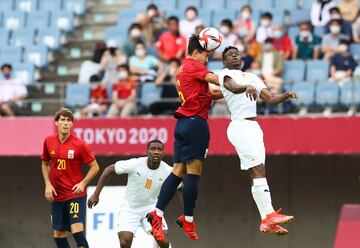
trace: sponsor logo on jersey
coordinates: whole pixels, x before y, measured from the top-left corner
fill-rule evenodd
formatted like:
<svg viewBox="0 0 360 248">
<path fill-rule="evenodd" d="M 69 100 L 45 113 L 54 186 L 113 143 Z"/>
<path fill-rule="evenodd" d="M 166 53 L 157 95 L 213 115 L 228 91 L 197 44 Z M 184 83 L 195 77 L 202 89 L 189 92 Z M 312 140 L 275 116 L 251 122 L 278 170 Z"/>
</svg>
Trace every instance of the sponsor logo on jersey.
<svg viewBox="0 0 360 248">
<path fill-rule="evenodd" d="M 56 153 L 54 149 L 52 149 L 50 153 L 51 155 L 55 155 Z"/>
<path fill-rule="evenodd" d="M 74 159 L 74 150 L 68 150 L 68 159 Z"/>
<path fill-rule="evenodd" d="M 74 219 L 79 218 L 77 214 L 74 214 L 73 217 Z"/>
</svg>

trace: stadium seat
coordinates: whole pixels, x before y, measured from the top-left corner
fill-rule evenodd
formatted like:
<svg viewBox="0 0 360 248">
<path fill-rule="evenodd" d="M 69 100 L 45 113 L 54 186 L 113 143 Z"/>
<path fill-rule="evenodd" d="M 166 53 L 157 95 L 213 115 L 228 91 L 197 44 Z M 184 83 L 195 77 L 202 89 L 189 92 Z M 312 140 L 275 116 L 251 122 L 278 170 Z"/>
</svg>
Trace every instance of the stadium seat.
<svg viewBox="0 0 360 248">
<path fill-rule="evenodd" d="M 34 37 L 35 33 L 34 29 L 30 28 L 21 28 L 23 29 L 18 29 L 13 31 L 12 34 L 11 44 L 17 47 L 25 47 L 23 46 L 34 44 Z"/>
<path fill-rule="evenodd" d="M 256 8 L 261 10 L 264 11 L 272 10 L 273 8 L 272 0 L 251 0 L 251 4 L 252 6 L 256 6 Z"/>
<path fill-rule="evenodd" d="M 299 34 L 300 30 L 298 26 L 291 26 L 290 28 L 289 26 L 287 33 L 290 38 L 294 41 L 295 39 Z"/>
<path fill-rule="evenodd" d="M 59 29 L 65 32 L 73 32 L 74 30 L 74 14 L 73 12 L 65 11 L 58 11 L 52 14 L 51 23 L 51 27 L 54 27 Z"/>
<path fill-rule="evenodd" d="M 316 102 L 318 105 L 327 106 L 331 105 L 330 106 L 338 104 L 339 100 L 339 86 L 335 83 L 330 83 L 327 82 L 323 83 L 319 83 L 316 88 Z"/>
<path fill-rule="evenodd" d="M 39 45 L 27 46 L 25 49 L 25 61 L 28 61 L 33 63 L 36 67 L 43 68 L 47 67 L 49 59 L 48 58 L 48 49 L 46 45 L 41 44 Z"/>
<path fill-rule="evenodd" d="M 155 102 L 161 99 L 161 96 L 162 88 L 154 84 L 156 83 L 144 83 L 143 85 L 142 83 L 141 89 L 140 104 L 145 107 L 147 107 L 154 102 Z"/>
<path fill-rule="evenodd" d="M 216 27 L 220 25 L 221 21 L 224 19 L 228 19 L 233 20 L 236 18 L 236 14 L 237 10 L 233 9 L 216 9 L 218 10 L 214 10 L 212 21 L 212 23 L 211 25 Z"/>
<path fill-rule="evenodd" d="M 341 88 L 340 95 L 340 103 L 343 105 L 349 106 L 354 104 L 356 105 L 360 105 L 360 83 L 348 82 L 349 83 L 345 83 Z"/>
<path fill-rule="evenodd" d="M 216 72 L 221 70 L 225 67 L 224 66 L 222 61 L 209 61 L 208 64 L 208 69 L 211 71 Z"/>
<path fill-rule="evenodd" d="M 5 46 L 9 44 L 9 36 L 10 32 L 8 30 L 4 29 L 1 29 L 0 27 L 0 44 L 2 44 L 2 46 Z"/>
<path fill-rule="evenodd" d="M 80 15 L 81 16 L 85 14 L 87 10 L 87 0 L 64 0 L 64 8 L 65 10 L 74 12 L 76 15 Z"/>
<path fill-rule="evenodd" d="M 292 88 L 293 91 L 298 95 L 299 99 L 295 100 L 292 101 L 292 103 L 298 106 L 305 105 L 303 106 L 308 106 L 313 104 L 314 103 L 315 89 L 315 85 L 314 83 L 306 82 L 298 82 L 300 83 L 295 83 Z"/>
<path fill-rule="evenodd" d="M 274 8 L 277 9 L 288 10 L 292 10 L 297 8 L 297 1 L 295 0 L 274 0 Z"/>
<path fill-rule="evenodd" d="M 0 2 L 0 12 L 5 12 L 3 13 L 8 12 L 14 10 L 14 2 L 11 0 L 3 0 L 1 1 Z"/>
<path fill-rule="evenodd" d="M 300 82 L 304 80 L 305 72 L 305 62 L 301 60 L 291 60 L 289 61 L 285 61 L 284 65 L 283 80 L 286 82 L 293 82 L 300 81 Z"/>
<path fill-rule="evenodd" d="M 49 49 L 53 50 L 57 50 L 60 49 L 61 45 L 61 31 L 58 29 L 48 28 L 46 29 L 40 29 L 38 33 L 38 44 L 42 44 L 46 45 Z"/>
<path fill-rule="evenodd" d="M 65 105 L 67 107 L 74 110 L 76 108 L 82 107 L 88 104 L 90 99 L 90 85 L 88 84 L 68 84 L 66 88 Z"/>
<path fill-rule="evenodd" d="M 271 9 L 268 10 L 268 9 L 262 11 L 261 13 L 267 12 L 271 13 L 273 17 L 272 22 L 275 24 L 283 24 L 284 22 L 284 10 L 280 9 L 276 9 L 275 8 Z"/>
<path fill-rule="evenodd" d="M 127 29 L 134 21 L 135 23 L 136 14 L 137 16 L 138 10 L 136 9 L 126 9 L 128 10 L 123 10 L 118 12 L 117 19 L 117 24 L 118 26 L 122 26 L 126 28 Z"/>
<path fill-rule="evenodd" d="M 5 46 L 3 45 L 0 47 L 1 51 L 1 58 L 3 58 L 5 59 L 7 63 L 19 63 L 22 61 L 23 53 L 23 49 L 19 47 L 11 46 Z"/>
<path fill-rule="evenodd" d="M 198 9 L 200 9 L 200 0 L 180 0 L 182 1 L 177 1 L 177 6 L 176 6 L 178 10 L 183 11 L 189 6 L 193 6 L 197 8 Z M 218 3 L 222 1 L 220 0 L 219 0 Z M 219 4 L 218 6 L 220 7 Z M 171 2 L 170 0 L 169 2 Z"/>
<path fill-rule="evenodd" d="M 308 8 L 310 9 L 314 0 L 299 0 L 298 3 L 299 3 L 299 7 L 302 8 Z"/>
<path fill-rule="evenodd" d="M 15 0 L 15 9 L 20 11 L 29 13 L 35 11 L 37 8 L 38 1 L 36 0 Z"/>
<path fill-rule="evenodd" d="M 39 10 L 43 10 L 48 11 L 55 12 L 63 9 L 63 4 L 62 0 L 39 0 Z"/>
<path fill-rule="evenodd" d="M 352 45 L 351 43 L 349 50 L 352 55 L 353 55 L 356 60 L 360 60 L 360 44 L 357 44 L 353 43 Z"/>
<path fill-rule="evenodd" d="M 17 30 L 15 29 L 23 28 L 25 25 L 25 13 L 20 11 L 6 11 L 8 12 L 4 12 L 3 23 L 3 25 L 6 29 L 11 30 Z"/>
<path fill-rule="evenodd" d="M 145 11 L 148 6 L 152 3 L 152 0 L 132 0 L 131 3 L 131 9 L 137 9 L 139 11 Z"/>
<path fill-rule="evenodd" d="M 128 27 L 122 26 L 113 26 L 111 27 L 106 29 L 105 34 L 105 42 L 106 42 L 112 39 L 116 40 L 120 48 L 123 45 L 124 41 L 127 37 L 123 34 L 127 34 L 128 30 L 127 31 Z"/>
<path fill-rule="evenodd" d="M 153 3 L 157 6 L 160 11 L 164 11 L 168 9 L 172 9 L 176 8 L 176 1 L 162 0 L 153 0 Z"/>
<path fill-rule="evenodd" d="M 50 12 L 48 11 L 33 11 L 28 14 L 27 23 L 27 28 L 29 28 L 36 29 L 36 30 L 49 27 L 50 23 Z"/>
<path fill-rule="evenodd" d="M 205 0 L 207 1 L 202 1 L 202 7 L 198 10 L 200 10 L 208 12 L 212 10 L 218 9 L 220 8 L 224 8 L 226 4 L 226 0 Z"/>
<path fill-rule="evenodd" d="M 325 33 L 325 27 L 315 27 L 314 30 L 314 34 L 315 34 L 320 37 L 322 37 Z"/>
<path fill-rule="evenodd" d="M 247 0 L 225 0 L 225 7 L 229 9 L 236 9 L 238 11 L 245 5 L 250 4 L 251 1 Z M 204 2 L 208 2 L 207 1 L 203 1 L 203 3 L 204 5 Z"/>
<path fill-rule="evenodd" d="M 25 84 L 29 84 L 35 82 L 35 76 L 36 72 L 35 71 L 35 67 L 33 63 L 29 62 L 24 62 L 26 63 L 19 63 L 13 64 L 13 68 L 15 76 L 21 79 Z"/>
<path fill-rule="evenodd" d="M 310 19 L 310 11 L 307 7 L 306 9 L 296 9 L 290 10 L 289 19 L 289 24 L 291 25 L 295 25 L 301 22 L 305 21 L 309 21 Z"/>
<path fill-rule="evenodd" d="M 306 80 L 309 81 L 327 81 L 329 76 L 329 62 L 324 60 L 310 60 L 307 62 L 306 71 Z"/>
<path fill-rule="evenodd" d="M 204 10 L 205 9 L 200 9 L 198 12 L 198 16 L 202 21 L 205 25 L 205 26 L 209 26 L 211 25 L 212 15 L 212 11 Z"/>
</svg>

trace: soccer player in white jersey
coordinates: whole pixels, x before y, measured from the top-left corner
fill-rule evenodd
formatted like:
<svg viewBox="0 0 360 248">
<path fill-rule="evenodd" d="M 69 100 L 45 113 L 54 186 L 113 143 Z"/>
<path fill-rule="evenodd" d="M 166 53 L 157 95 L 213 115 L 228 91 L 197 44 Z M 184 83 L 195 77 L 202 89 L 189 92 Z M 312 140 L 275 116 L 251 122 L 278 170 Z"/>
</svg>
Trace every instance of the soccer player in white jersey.
<svg viewBox="0 0 360 248">
<path fill-rule="evenodd" d="M 271 104 L 279 104 L 291 98 L 297 99 L 295 92 L 286 92 L 282 94 L 274 95 L 269 91 L 264 83 L 259 77 L 254 74 L 241 71 L 241 60 L 240 53 L 237 48 L 229 46 L 223 51 L 223 61 L 225 68 L 219 73 L 219 80 L 222 93 L 227 103 L 231 116 L 231 122 L 228 127 L 227 134 L 229 140 L 235 148 L 241 161 L 241 170 L 248 170 L 252 183 L 251 191 L 255 202 L 259 210 L 261 217 L 260 231 L 263 233 L 274 233 L 278 235 L 285 235 L 289 232 L 279 224 L 291 221 L 295 217 L 279 214 L 280 210 L 275 212 L 272 205 L 270 192 L 265 173 L 265 149 L 263 139 L 263 133 L 260 127 L 256 121 L 256 100 L 258 96 L 264 101 Z"/>
<path fill-rule="evenodd" d="M 133 240 L 134 234 L 138 228 L 143 228 L 147 233 L 151 233 L 151 226 L 146 219 L 146 214 L 154 209 L 162 184 L 171 172 L 172 168 L 166 163 L 162 161 L 164 154 L 164 146 L 162 142 L 158 140 L 151 140 L 147 146 L 147 157 L 134 158 L 129 160 L 121 160 L 107 167 L 102 174 L 100 178 L 95 191 L 88 201 L 88 207 L 91 208 L 99 202 L 99 198 L 101 191 L 112 175 L 117 174 L 128 174 L 128 180 L 125 198 L 125 201 L 122 206 L 119 213 L 118 234 L 121 248 L 130 248 Z M 169 248 L 169 242 L 167 229 L 167 225 L 163 217 L 162 226 L 165 238 L 163 241 L 158 241 L 154 242 L 154 247 Z"/>
</svg>

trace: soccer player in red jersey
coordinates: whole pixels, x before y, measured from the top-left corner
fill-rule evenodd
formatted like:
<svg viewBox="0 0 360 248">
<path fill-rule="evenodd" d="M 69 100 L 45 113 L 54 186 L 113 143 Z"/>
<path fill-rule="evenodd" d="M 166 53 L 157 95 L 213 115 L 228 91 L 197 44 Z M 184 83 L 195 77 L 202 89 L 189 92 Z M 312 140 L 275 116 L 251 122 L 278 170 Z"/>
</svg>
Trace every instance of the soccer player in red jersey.
<svg viewBox="0 0 360 248">
<path fill-rule="evenodd" d="M 220 91 L 210 92 L 208 83 L 210 83 L 218 85 L 218 77 L 207 69 L 206 64 L 210 52 L 205 50 L 200 44 L 198 36 L 192 36 L 189 40 L 187 57 L 183 61 L 177 72 L 176 81 L 181 105 L 174 115 L 177 121 L 174 133 L 175 138 L 174 147 L 174 164 L 172 172 L 164 182 L 160 192 L 155 210 L 151 212 L 147 215 L 149 221 L 152 226 L 153 233 L 157 240 L 163 240 L 164 236 L 161 224 L 164 210 L 174 195 L 179 184 L 183 181 L 184 214 L 177 219 L 177 224 L 182 227 L 186 234 L 190 239 L 197 240 L 198 236 L 195 231 L 196 224 L 193 220 L 193 212 L 198 192 L 198 184 L 202 170 L 203 163 L 207 153 L 210 137 L 207 119 L 212 100 L 222 98 Z"/>
<path fill-rule="evenodd" d="M 68 109 L 62 107 L 55 115 L 55 124 L 57 128 L 57 133 L 45 138 L 43 152 L 41 157 L 42 163 L 41 169 L 45 183 L 45 196 L 47 200 L 51 202 L 51 213 L 54 239 L 58 248 L 70 248 L 69 244 L 67 240 L 68 232 L 71 231 L 78 247 L 89 248 L 88 244 L 84 234 L 84 225 L 86 209 L 86 187 L 99 171 L 99 166 L 94 156 L 85 142 L 76 137 L 71 132 L 73 124 L 73 113 Z M 84 179 L 82 173 L 82 164 L 89 165 L 90 169 Z"/>
</svg>

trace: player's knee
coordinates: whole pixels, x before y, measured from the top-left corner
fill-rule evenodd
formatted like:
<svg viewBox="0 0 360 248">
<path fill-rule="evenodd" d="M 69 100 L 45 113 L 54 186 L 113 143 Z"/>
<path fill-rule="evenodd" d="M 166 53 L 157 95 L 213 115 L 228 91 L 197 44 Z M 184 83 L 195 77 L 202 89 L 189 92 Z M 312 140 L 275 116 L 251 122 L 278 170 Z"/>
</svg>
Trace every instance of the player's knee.
<svg viewBox="0 0 360 248">
<path fill-rule="evenodd" d="M 126 239 L 120 239 L 120 247 L 123 248 L 131 248 L 131 241 Z"/>
<path fill-rule="evenodd" d="M 55 237 L 53 238 L 67 238 L 68 234 L 68 232 L 66 231 L 62 231 L 54 230 L 53 236 Z"/>
<path fill-rule="evenodd" d="M 250 176 L 252 179 L 257 178 L 264 178 L 266 176 L 265 173 L 265 167 L 262 163 L 261 165 L 256 166 L 252 168 L 249 170 Z"/>
<path fill-rule="evenodd" d="M 81 248 L 87 248 L 89 247 L 83 231 L 81 232 L 73 233 L 73 236 L 76 242 L 78 247 Z"/>
</svg>

